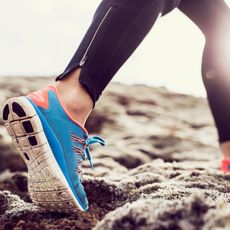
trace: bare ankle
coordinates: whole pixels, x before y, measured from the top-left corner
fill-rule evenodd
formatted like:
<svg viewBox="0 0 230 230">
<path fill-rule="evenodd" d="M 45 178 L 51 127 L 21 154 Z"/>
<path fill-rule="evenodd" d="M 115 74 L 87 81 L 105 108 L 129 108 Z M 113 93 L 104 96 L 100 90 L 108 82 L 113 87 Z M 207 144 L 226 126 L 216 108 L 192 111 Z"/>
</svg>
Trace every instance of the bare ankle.
<svg viewBox="0 0 230 230">
<path fill-rule="evenodd" d="M 55 85 L 59 93 L 60 98 L 63 104 L 67 110 L 71 115 L 74 118 L 82 125 L 84 125 L 93 107 L 93 102 L 90 96 L 84 87 L 79 83 L 80 69 L 76 69 L 75 71 L 71 72 L 71 74 L 65 78 L 56 82 Z"/>
<path fill-rule="evenodd" d="M 226 159 L 230 160 L 230 141 L 226 141 L 226 142 L 221 143 L 220 147 L 224 157 L 224 159 Z"/>
</svg>

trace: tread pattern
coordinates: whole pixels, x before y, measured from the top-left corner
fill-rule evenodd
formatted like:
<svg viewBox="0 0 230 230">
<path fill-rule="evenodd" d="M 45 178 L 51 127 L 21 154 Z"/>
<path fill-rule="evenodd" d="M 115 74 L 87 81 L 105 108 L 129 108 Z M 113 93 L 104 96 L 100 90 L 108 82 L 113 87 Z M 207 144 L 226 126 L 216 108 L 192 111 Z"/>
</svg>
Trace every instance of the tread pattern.
<svg viewBox="0 0 230 230">
<path fill-rule="evenodd" d="M 27 134 L 35 132 L 34 131 L 33 127 L 30 121 L 28 119 L 27 121 L 23 121 L 22 124 L 24 129 Z"/>
<path fill-rule="evenodd" d="M 9 112 L 9 108 L 8 104 L 6 104 L 3 110 L 3 120 L 7 120 L 8 118 Z"/>
<path fill-rule="evenodd" d="M 15 113 L 20 117 L 25 117 L 26 115 L 25 111 L 23 109 L 17 102 L 13 102 L 12 105 L 12 109 L 14 113 Z"/>
<path fill-rule="evenodd" d="M 26 99 L 22 97 L 14 98 L 8 100 L 3 110 L 3 115 L 5 126 L 14 144 L 27 166 L 29 175 L 28 188 L 32 201 L 46 211 L 65 212 L 76 212 L 80 208 L 69 187 L 66 181 L 57 173 L 60 169 L 54 157 L 47 140 L 42 128 L 40 120 L 34 109 Z"/>
</svg>

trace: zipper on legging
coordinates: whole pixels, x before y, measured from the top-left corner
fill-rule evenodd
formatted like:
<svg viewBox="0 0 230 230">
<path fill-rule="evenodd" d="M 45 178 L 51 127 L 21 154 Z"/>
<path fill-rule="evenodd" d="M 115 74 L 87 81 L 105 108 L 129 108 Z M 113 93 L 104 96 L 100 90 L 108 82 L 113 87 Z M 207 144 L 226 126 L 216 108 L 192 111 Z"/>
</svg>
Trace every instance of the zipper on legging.
<svg viewBox="0 0 230 230">
<path fill-rule="evenodd" d="M 82 58 L 79 63 L 79 66 L 81 67 L 85 64 L 87 57 L 87 53 L 88 55 L 89 50 L 93 43 L 102 25 L 108 16 L 113 7 L 111 6 L 107 11 L 105 15 L 98 26 L 88 46 Z"/>
</svg>

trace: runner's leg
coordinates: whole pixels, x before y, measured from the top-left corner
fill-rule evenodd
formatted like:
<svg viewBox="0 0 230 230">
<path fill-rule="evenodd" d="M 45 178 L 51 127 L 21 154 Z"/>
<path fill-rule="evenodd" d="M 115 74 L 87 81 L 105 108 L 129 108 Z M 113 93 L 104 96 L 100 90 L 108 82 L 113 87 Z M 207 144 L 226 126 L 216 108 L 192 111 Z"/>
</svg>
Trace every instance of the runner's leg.
<svg viewBox="0 0 230 230">
<path fill-rule="evenodd" d="M 203 80 L 207 93 L 207 95 L 211 110 L 215 121 L 219 136 L 220 143 L 230 141 L 230 124 L 229 120 L 230 116 L 230 47 L 230 11 L 224 0 L 186 0 L 182 0 L 179 9 L 193 21 L 198 26 L 205 36 L 206 40 L 203 57 L 202 72 Z"/>
<path fill-rule="evenodd" d="M 78 77 L 81 85 L 83 85 L 91 97 L 94 104 L 96 102 L 104 89 L 118 70 L 131 55 L 147 34 L 160 14 L 165 14 L 173 9 L 178 1 L 166 0 L 147 0 L 143 1 L 137 0 L 125 0 L 121 1 L 117 0 L 103 0 L 99 6 L 94 16 L 92 23 L 80 45 L 66 69 L 62 74 L 57 77 L 57 80 L 72 78 L 77 81 Z M 65 81 L 57 81 L 61 83 Z"/>
</svg>

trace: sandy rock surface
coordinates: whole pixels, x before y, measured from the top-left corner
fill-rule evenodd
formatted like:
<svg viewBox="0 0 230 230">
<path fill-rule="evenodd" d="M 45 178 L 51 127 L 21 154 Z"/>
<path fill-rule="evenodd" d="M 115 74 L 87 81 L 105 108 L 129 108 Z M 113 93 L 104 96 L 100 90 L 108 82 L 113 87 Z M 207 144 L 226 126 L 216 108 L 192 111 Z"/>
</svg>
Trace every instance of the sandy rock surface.
<svg viewBox="0 0 230 230">
<path fill-rule="evenodd" d="M 219 167 L 221 158 L 217 140 L 217 135 L 210 112 L 205 99 L 170 92 L 163 88 L 151 88 L 143 85 L 127 86 L 113 83 L 107 89 L 87 123 L 87 128 L 91 134 L 99 134 L 107 140 L 107 146 L 103 148 L 96 146 L 92 148 L 92 154 L 96 170 L 91 171 L 86 161 L 84 165 L 84 184 L 90 204 L 89 212 L 84 213 L 80 211 L 74 214 L 42 213 L 31 201 L 28 193 L 27 184 L 28 176 L 26 166 L 11 144 L 10 139 L 7 135 L 1 119 L 0 133 L 0 229 L 101 229 L 105 230 L 112 229 L 116 230 L 123 229 L 180 230 L 193 230 L 230 229 L 230 174 L 225 174 L 219 171 Z M 33 90 L 38 89 L 50 83 L 52 79 L 44 78 L 21 78 L 0 78 L 0 109 L 8 97 L 23 95 Z"/>
</svg>

